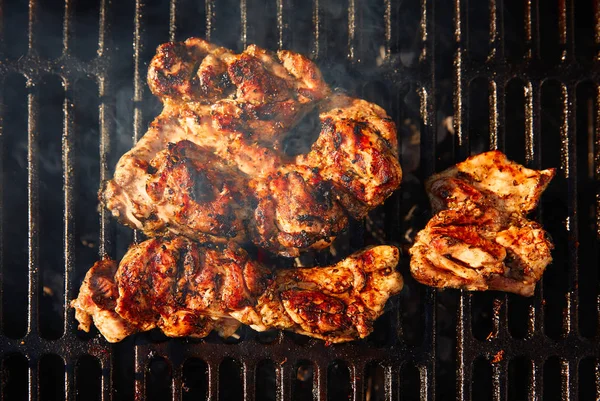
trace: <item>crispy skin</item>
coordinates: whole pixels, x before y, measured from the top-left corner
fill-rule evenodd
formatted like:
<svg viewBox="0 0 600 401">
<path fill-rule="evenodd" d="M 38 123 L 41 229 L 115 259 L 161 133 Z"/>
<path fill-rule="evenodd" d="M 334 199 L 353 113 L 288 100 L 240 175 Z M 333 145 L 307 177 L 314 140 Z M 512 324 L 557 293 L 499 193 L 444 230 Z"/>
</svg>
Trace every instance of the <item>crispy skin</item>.
<svg viewBox="0 0 600 401">
<path fill-rule="evenodd" d="M 158 234 L 167 232 L 166 223 L 170 232 L 193 237 L 203 233 L 211 236 L 213 241 L 224 241 L 244 235 L 244 221 L 247 211 L 246 200 L 243 192 L 247 184 L 244 176 L 215 155 L 208 149 L 199 147 L 188 141 L 182 141 L 175 144 L 169 144 L 166 150 L 159 153 L 151 162 L 148 171 L 149 175 L 146 185 L 146 191 L 152 201 L 152 215 L 145 222 L 145 231 Z"/>
<path fill-rule="evenodd" d="M 256 195 L 257 205 L 254 211 L 254 218 L 249 225 L 251 237 L 254 243 L 263 248 L 273 250 L 284 256 L 297 256 L 300 249 L 312 248 L 323 248 L 329 245 L 335 238 L 347 225 L 347 219 L 343 209 L 335 198 L 331 185 L 310 169 L 304 166 L 295 166 L 285 165 L 274 173 L 264 178 L 253 180 L 250 184 Z"/>
<path fill-rule="evenodd" d="M 136 331 L 135 327 L 130 324 L 116 313 L 115 309 L 118 297 L 118 290 L 114 280 L 114 276 L 117 269 L 117 263 L 112 260 L 105 258 L 94 264 L 87 273 L 79 291 L 78 298 L 72 301 L 70 305 L 75 309 L 75 317 L 79 322 L 79 329 L 84 331 L 89 332 L 92 321 L 98 329 L 109 342 L 118 342 Z"/>
<path fill-rule="evenodd" d="M 343 342 L 365 337 L 373 330 L 373 321 L 380 316 L 389 297 L 399 292 L 402 287 L 402 277 L 395 269 L 399 256 L 397 248 L 386 246 L 374 247 L 354 254 L 330 267 L 282 270 L 274 273 L 249 258 L 245 252 L 233 244 L 217 247 L 192 241 L 184 237 L 176 237 L 170 240 L 155 238 L 131 247 L 121 262 L 114 278 L 108 273 L 115 273 L 116 263 L 108 260 L 111 270 L 101 274 L 95 266 L 88 274 L 77 300 L 71 304 L 77 308 L 77 317 L 83 329 L 89 328 L 90 318 L 103 324 L 97 326 L 109 341 L 115 342 L 136 331 L 143 331 L 158 327 L 167 335 L 172 337 L 187 336 L 204 337 L 213 329 L 220 330 L 223 336 L 231 335 L 240 323 L 247 324 L 259 331 L 276 328 L 293 331 L 332 342 Z M 81 302 L 94 288 L 88 284 L 98 273 L 112 290 L 112 302 L 100 310 L 93 304 Z"/>
<path fill-rule="evenodd" d="M 426 189 L 433 207 L 434 212 L 458 206 L 467 199 L 478 197 L 472 201 L 479 202 L 485 197 L 490 206 L 509 214 L 511 213 L 526 214 L 537 207 L 540 196 L 556 173 L 554 169 L 542 170 L 533 170 L 511 161 L 500 151 L 489 151 L 469 158 L 444 171 L 429 178 L 426 184 Z"/>
<path fill-rule="evenodd" d="M 340 94 L 336 94 L 320 105 L 321 133 L 309 153 L 298 157 L 298 164 L 302 164 L 318 169 L 323 178 L 331 182 L 340 201 L 353 217 L 359 219 L 363 217 L 371 210 L 382 203 L 401 184 L 402 172 L 398 161 L 396 132 L 395 125 L 382 108 L 374 104 Z"/>
<path fill-rule="evenodd" d="M 252 242 L 272 252 L 287 256 L 296 256 L 306 249 L 321 249 L 329 245 L 347 225 L 348 217 L 361 218 L 384 201 L 400 184 L 402 173 L 397 158 L 397 143 L 395 126 L 383 109 L 369 102 L 330 92 L 315 64 L 297 53 L 282 50 L 275 54 L 252 45 L 239 55 L 197 38 L 161 45 L 150 65 L 148 82 L 154 94 L 162 100 L 164 109 L 137 144 L 119 160 L 113 178 L 104 185 L 99 195 L 101 201 L 121 222 L 152 236 L 171 234 L 200 239 L 206 235 L 216 242 Z M 315 134 L 300 130 L 310 120 L 308 113 L 319 115 L 317 127 L 308 127 L 320 134 L 308 153 L 293 157 L 284 151 L 283 142 L 296 134 L 306 141 Z M 213 196 L 193 196 L 203 187 Z"/>
<path fill-rule="evenodd" d="M 411 251 L 411 274 L 421 283 L 437 287 L 464 288 L 470 290 L 498 290 L 516 293 L 525 296 L 533 295 L 536 283 L 541 277 L 547 265 L 552 261 L 551 252 L 553 246 L 547 234 L 539 225 L 524 216 L 536 206 L 542 193 L 554 174 L 554 169 L 538 171 L 529 169 L 507 160 L 498 150 L 474 156 L 439 174 L 432 176 L 426 184 L 433 208 L 437 213 L 417 236 Z"/>
<path fill-rule="evenodd" d="M 281 136 L 321 100 L 329 94 L 329 88 L 322 79 L 320 71 L 310 60 L 296 53 L 283 50 L 275 54 L 252 44 L 240 54 L 235 54 L 230 50 L 218 47 L 199 38 L 190 38 L 184 42 L 168 43 L 159 46 L 149 68 L 148 83 L 153 93 L 161 99 L 165 105 L 173 103 L 194 102 L 212 105 L 211 112 L 214 125 L 225 131 L 242 131 L 256 139 L 278 147 Z"/>
</svg>

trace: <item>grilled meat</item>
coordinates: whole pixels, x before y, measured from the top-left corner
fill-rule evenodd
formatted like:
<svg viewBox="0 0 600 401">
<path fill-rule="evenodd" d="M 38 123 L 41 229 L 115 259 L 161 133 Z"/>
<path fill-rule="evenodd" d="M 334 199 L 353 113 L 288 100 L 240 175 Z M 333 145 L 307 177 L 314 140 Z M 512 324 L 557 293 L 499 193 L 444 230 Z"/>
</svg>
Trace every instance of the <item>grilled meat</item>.
<svg viewBox="0 0 600 401">
<path fill-rule="evenodd" d="M 75 317 L 79 323 L 79 329 L 89 332 L 92 322 L 109 342 L 118 342 L 136 331 L 134 327 L 116 313 L 115 309 L 117 300 L 119 295 L 117 287 L 114 280 L 114 276 L 118 267 L 116 262 L 108 258 L 104 258 L 93 265 L 86 275 L 79 292 L 78 298 L 72 301 L 71 305 L 75 310 Z"/>
<path fill-rule="evenodd" d="M 348 217 L 361 218 L 385 200 L 401 183 L 401 169 L 397 159 L 397 143 L 395 126 L 382 108 L 368 102 L 330 91 L 314 63 L 299 54 L 280 50 L 276 55 L 252 45 L 239 55 L 196 38 L 179 43 L 169 43 L 159 47 L 150 67 L 148 81 L 153 93 L 163 101 L 164 109 L 137 144 L 119 160 L 113 179 L 107 182 L 100 193 L 101 202 L 122 222 L 151 236 L 167 234 L 183 235 L 198 239 L 208 236 L 215 242 L 250 241 L 268 250 L 287 256 L 297 256 L 303 249 L 323 249 L 346 227 Z M 319 113 L 320 135 L 308 153 L 293 157 L 284 151 L 284 141 L 311 111 Z"/>
<path fill-rule="evenodd" d="M 216 126 L 225 131 L 243 131 L 262 142 L 269 142 L 277 147 L 281 136 L 313 107 L 315 103 L 329 94 L 330 89 L 322 79 L 320 71 L 310 60 L 296 53 L 282 50 L 274 54 L 254 45 L 250 45 L 240 54 L 235 54 L 230 50 L 218 47 L 198 38 L 190 38 L 184 42 L 168 43 L 159 46 L 149 68 L 148 83 L 152 91 L 165 105 L 174 103 L 193 102 L 210 105 L 210 115 Z"/>
<path fill-rule="evenodd" d="M 331 97 L 320 105 L 321 133 L 308 154 L 297 156 L 297 162 L 318 169 L 322 177 L 333 184 L 334 190 L 346 210 L 356 219 L 362 218 L 371 210 L 382 203 L 401 184 L 401 169 L 398 161 L 397 140 L 395 125 L 382 108 L 366 101 L 338 94 Z"/>
<path fill-rule="evenodd" d="M 136 331 L 143 331 L 158 327 L 167 335 L 173 337 L 186 336 L 204 337 L 213 329 L 220 330 L 222 335 L 231 335 L 240 323 L 247 324 L 259 331 L 274 329 L 290 330 L 334 343 L 363 338 L 371 332 L 373 323 L 382 313 L 387 299 L 402 289 L 402 277 L 395 269 L 398 259 L 398 249 L 388 246 L 378 246 L 354 254 L 332 266 L 283 270 L 274 273 L 249 258 L 246 252 L 232 244 L 216 247 L 207 243 L 199 243 L 183 237 L 176 237 L 170 240 L 155 238 L 131 247 L 116 270 L 116 263 L 108 260 L 100 261 L 88 272 L 77 299 L 72 302 L 81 329 L 88 331 L 91 318 L 108 341 L 115 342 Z"/>
<path fill-rule="evenodd" d="M 470 290 L 499 290 L 530 296 L 534 293 L 535 285 L 552 259 L 551 254 L 552 244 L 547 234 L 540 225 L 525 218 L 526 214 L 535 208 L 542 193 L 554 175 L 554 169 L 540 171 L 529 169 L 508 160 L 501 152 L 493 151 L 472 157 L 441 173 L 431 177 L 426 184 L 433 208 L 437 213 L 417 236 L 411 251 L 411 274 L 421 283 L 437 287 L 464 288 Z"/>
</svg>

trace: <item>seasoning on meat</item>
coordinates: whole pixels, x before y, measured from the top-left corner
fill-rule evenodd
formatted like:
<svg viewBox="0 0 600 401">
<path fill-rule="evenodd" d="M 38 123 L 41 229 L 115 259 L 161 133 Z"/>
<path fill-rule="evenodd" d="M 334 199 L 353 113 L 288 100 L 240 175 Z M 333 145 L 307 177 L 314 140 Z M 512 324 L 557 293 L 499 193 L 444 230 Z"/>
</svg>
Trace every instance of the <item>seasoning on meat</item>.
<svg viewBox="0 0 600 401">
<path fill-rule="evenodd" d="M 246 324 L 259 331 L 274 329 L 288 330 L 325 340 L 330 343 L 343 342 L 366 337 L 373 329 L 373 322 L 382 314 L 387 299 L 401 290 L 403 284 L 401 275 L 395 270 L 400 252 L 395 247 L 385 246 L 372 247 L 356 253 L 331 266 L 325 267 L 284 269 L 273 272 L 249 258 L 248 254 L 233 243 L 220 246 L 193 241 L 184 237 L 170 239 L 154 238 L 131 247 L 117 268 L 116 262 L 106 259 L 96 263 L 88 272 L 77 299 L 72 302 L 81 329 L 88 331 L 92 321 L 109 342 L 116 342 L 133 333 L 158 327 L 167 335 L 173 337 L 185 336 L 204 337 L 215 328 L 224 336 L 232 335 L 240 324 Z"/>
<path fill-rule="evenodd" d="M 112 180 L 108 181 L 100 192 L 101 202 L 122 222 L 151 236 L 173 234 L 197 238 L 208 236 L 215 242 L 252 242 L 265 249 L 286 256 L 297 256 L 302 250 L 326 248 L 347 225 L 348 217 L 361 218 L 384 201 L 400 184 L 402 173 L 397 157 L 397 141 L 395 125 L 382 108 L 366 101 L 330 91 L 313 61 L 290 51 L 269 52 L 252 44 L 239 55 L 196 37 L 185 41 L 161 45 L 150 65 L 148 79 L 151 90 L 163 103 L 163 110 L 136 145 L 119 160 Z M 286 142 L 298 127 L 309 125 L 309 130 L 295 139 L 305 143 L 306 151 L 298 153 L 286 151 Z M 317 115 L 315 127 L 304 123 Z"/>
<path fill-rule="evenodd" d="M 470 290 L 500 290 L 527 296 L 533 295 L 536 283 L 541 277 L 546 267 L 552 261 L 551 252 L 553 246 L 547 234 L 539 224 L 526 218 L 526 214 L 535 208 L 543 191 L 555 174 L 555 169 L 533 170 L 508 160 L 500 151 L 490 151 L 470 158 L 430 178 L 425 185 L 435 214 L 423 230 L 419 232 L 410 251 L 411 257 L 410 269 L 414 278 L 421 283 L 437 287 L 464 288 Z"/>
</svg>

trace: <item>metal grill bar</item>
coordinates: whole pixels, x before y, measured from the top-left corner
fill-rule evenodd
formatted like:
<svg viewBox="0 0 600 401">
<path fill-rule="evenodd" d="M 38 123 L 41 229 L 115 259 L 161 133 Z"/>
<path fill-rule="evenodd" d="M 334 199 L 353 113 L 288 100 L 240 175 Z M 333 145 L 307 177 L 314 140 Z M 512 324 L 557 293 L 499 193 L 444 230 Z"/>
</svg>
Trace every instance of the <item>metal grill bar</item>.
<svg viewBox="0 0 600 401">
<path fill-rule="evenodd" d="M 493 332 L 486 341 L 476 340 L 472 334 L 472 295 L 463 291 L 460 295 L 458 306 L 457 329 L 458 399 L 471 400 L 472 365 L 476 358 L 483 355 L 491 360 L 501 352 L 503 357 L 492 366 L 493 399 L 507 399 L 507 362 L 517 356 L 524 356 L 532 360 L 532 376 L 529 394 L 530 399 L 537 399 L 543 395 L 543 376 L 545 359 L 554 355 L 561 357 L 562 396 L 566 401 L 577 397 L 579 360 L 589 355 L 598 355 L 598 339 L 583 339 L 578 333 L 578 255 L 577 166 L 575 104 L 575 88 L 578 83 L 587 79 L 597 80 L 597 75 L 591 70 L 583 68 L 574 58 L 574 2 L 559 2 L 558 25 L 561 60 L 559 65 L 540 72 L 543 65 L 526 62 L 508 66 L 504 61 L 504 40 L 502 7 L 494 0 L 490 1 L 490 53 L 487 59 L 480 63 L 473 61 L 468 53 L 464 36 L 467 14 L 465 1 L 455 0 L 455 39 L 457 44 L 454 61 L 455 95 L 455 128 L 457 135 L 456 158 L 462 160 L 469 154 L 468 119 L 465 85 L 476 77 L 486 77 L 490 83 L 490 147 L 503 149 L 504 139 L 504 88 L 510 79 L 519 78 L 525 82 L 525 155 L 527 163 L 536 168 L 541 168 L 540 142 L 541 114 L 541 82 L 549 76 L 562 82 L 563 94 L 563 111 L 560 142 L 562 159 L 561 173 L 567 178 L 568 207 L 566 225 L 569 234 L 568 247 L 569 287 L 563 327 L 563 339 L 558 344 L 544 335 L 544 302 L 543 283 L 538 284 L 534 305 L 529 309 L 530 323 L 527 336 L 523 339 L 512 338 L 508 330 L 507 310 L 508 298 L 505 294 L 495 299 L 493 313 Z M 525 39 L 527 44 L 526 59 L 535 60 L 539 58 L 539 11 L 537 2 L 527 1 L 525 11 Z M 573 68 L 579 71 L 571 74 Z"/>
<path fill-rule="evenodd" d="M 457 395 L 460 400 L 473 400 L 474 361 L 483 356 L 491 363 L 491 397 L 495 400 L 509 400 L 509 364 L 518 356 L 526 358 L 531 369 L 529 400 L 544 397 L 544 368 L 549 357 L 559 357 L 562 396 L 564 400 L 576 399 L 582 379 L 579 363 L 584 358 L 600 356 L 598 328 L 594 338 L 580 337 L 579 280 L 579 217 L 578 202 L 580 185 L 577 180 L 577 84 L 586 80 L 594 83 L 596 102 L 600 105 L 599 70 L 579 61 L 575 53 L 575 2 L 559 1 L 557 24 L 560 59 L 556 65 L 545 64 L 542 58 L 540 1 L 525 0 L 524 23 L 525 59 L 516 63 L 506 63 L 505 2 L 489 0 L 489 53 L 485 60 L 475 60 L 469 52 L 468 0 L 455 0 L 453 28 L 455 47 L 453 55 L 455 160 L 462 160 L 471 152 L 469 90 L 473 78 L 487 79 L 489 98 L 489 145 L 496 150 L 510 148 L 510 132 L 506 132 L 508 83 L 517 78 L 524 83 L 525 161 L 530 167 L 542 168 L 542 84 L 552 78 L 562 86 L 562 113 L 560 125 L 561 171 L 567 189 L 566 230 L 568 234 L 567 252 L 568 280 L 562 338 L 552 339 L 545 333 L 548 308 L 542 282 L 538 286 L 533 303 L 527 307 L 529 319 L 525 338 L 514 338 L 509 327 L 509 313 L 514 304 L 506 294 L 495 297 L 491 313 L 492 329 L 489 338 L 481 341 L 472 333 L 477 324 L 471 317 L 478 298 L 463 291 L 458 294 L 456 320 Z M 0 335 L 0 361 L 14 352 L 26 356 L 29 366 L 27 384 L 30 400 L 40 399 L 38 363 L 43 354 L 59 354 L 65 363 L 64 389 L 68 399 L 75 399 L 75 366 L 82 355 L 93 355 L 101 365 L 101 400 L 120 398 L 113 391 L 112 363 L 118 349 L 109 347 L 104 341 L 79 339 L 68 303 L 77 293 L 75 247 L 76 206 L 75 133 L 73 99 L 75 83 L 81 78 L 92 76 L 98 83 L 100 180 L 110 178 L 110 151 L 115 142 L 114 97 L 119 89 L 113 73 L 118 61 L 111 58 L 114 48 L 111 37 L 112 2 L 100 0 L 97 58 L 83 62 L 73 55 L 71 39 L 74 35 L 75 2 L 66 0 L 62 28 L 62 55 L 50 61 L 40 56 L 38 30 L 42 8 L 36 0 L 29 1 L 27 52 L 21 59 L 1 59 L 0 78 L 16 72 L 27 78 L 28 287 L 27 334 L 19 340 Z M 413 345 L 404 340 L 404 318 L 398 307 L 389 319 L 391 340 L 383 346 L 364 342 L 327 348 L 314 339 L 300 345 L 293 336 L 280 334 L 271 344 L 263 344 L 253 332 L 234 345 L 211 339 L 199 342 L 173 340 L 157 343 L 141 335 L 133 347 L 133 384 L 136 401 L 146 399 L 150 362 L 157 356 L 168 360 L 171 367 L 171 398 L 177 400 L 183 397 L 183 364 L 190 358 L 202 358 L 208 365 L 208 399 L 219 399 L 219 374 L 223 360 L 229 357 L 241 362 L 241 383 L 245 400 L 261 399 L 254 391 L 260 361 L 270 359 L 274 364 L 278 400 L 291 399 L 296 363 L 307 360 L 314 365 L 313 388 L 316 399 L 327 400 L 329 387 L 337 383 L 328 379 L 328 370 L 334 360 L 344 361 L 350 372 L 352 400 L 364 399 L 368 390 L 364 378 L 367 366 L 380 363 L 384 370 L 386 400 L 398 399 L 403 392 L 401 376 L 405 366 L 415 366 L 419 373 L 420 400 L 435 400 L 436 361 L 435 356 L 438 293 L 430 288 L 422 291 L 424 323 L 423 342 Z M 348 0 L 346 9 L 335 19 L 344 23 L 329 27 L 332 16 L 329 2 L 314 0 L 310 6 L 312 25 L 310 49 L 320 64 L 337 63 L 364 82 L 384 81 L 390 90 L 390 104 L 383 104 L 401 126 L 407 86 L 418 95 L 421 168 L 415 175 L 421 180 L 438 169 L 436 59 L 435 15 L 433 1 L 419 0 L 418 61 L 408 67 L 398 60 L 400 16 L 406 4 L 389 0 L 371 3 L 366 0 Z M 39 238 L 40 220 L 39 177 L 40 81 L 45 74 L 59 75 L 64 83 L 62 150 L 64 229 L 63 234 L 64 272 L 64 335 L 56 341 L 47 341 L 39 336 L 40 271 Z M 151 2 L 135 0 L 132 19 L 132 116 L 133 142 L 144 134 L 144 82 L 147 38 L 152 32 L 145 19 Z M 290 48 L 296 3 L 274 0 L 275 31 L 272 48 Z M 99 255 L 113 252 L 115 240 L 109 213 L 100 210 Z M 224 20 L 214 0 L 205 0 L 206 39 L 220 41 L 215 26 Z M 256 39 L 248 25 L 253 3 L 235 0 L 239 9 L 240 43 L 244 45 Z M 184 0 L 168 0 L 168 32 L 161 41 L 179 39 L 178 25 Z M 600 110 L 594 110 L 594 179 L 600 180 Z M 348 36 L 343 60 L 333 58 L 340 50 L 331 48 L 332 29 L 343 29 Z M 595 45 L 600 43 L 599 1 L 594 2 Z M 375 18 L 383 36 L 374 41 L 365 26 Z M 595 186 L 596 230 L 600 238 L 600 187 Z M 399 198 L 385 210 L 395 215 L 401 213 L 403 200 Z M 383 60 L 380 66 L 367 59 L 383 47 Z M 596 397 L 600 396 L 600 367 L 595 359 Z M 398 242 L 399 228 L 388 229 L 390 241 Z M 596 297 L 596 312 L 600 322 L 600 296 Z M 0 221 L 0 237 L 9 233 Z M 600 60 L 600 50 L 594 49 L 595 63 Z M 363 236 L 352 243 L 358 246 L 364 242 Z M 376 9 L 376 18 L 364 13 Z M 538 217 L 544 218 L 549 211 L 540 211 Z M 2 3 L 2 15 L 8 5 Z"/>
</svg>

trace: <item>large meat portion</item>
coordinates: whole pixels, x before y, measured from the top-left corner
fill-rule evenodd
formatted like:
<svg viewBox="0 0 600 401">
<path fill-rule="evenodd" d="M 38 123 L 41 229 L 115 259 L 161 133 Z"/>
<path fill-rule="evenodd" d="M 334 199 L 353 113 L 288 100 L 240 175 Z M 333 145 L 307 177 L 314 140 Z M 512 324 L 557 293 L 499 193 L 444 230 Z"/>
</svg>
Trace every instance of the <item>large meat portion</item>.
<svg viewBox="0 0 600 401">
<path fill-rule="evenodd" d="M 151 236 L 171 234 L 201 239 L 208 235 L 215 242 L 253 242 L 267 250 L 287 256 L 297 256 L 303 249 L 324 249 L 347 225 L 348 217 L 361 218 L 384 201 L 400 184 L 402 173 L 397 157 L 397 142 L 395 125 L 382 108 L 371 103 L 330 91 L 316 65 L 301 55 L 287 51 L 272 53 L 253 45 L 239 55 L 196 38 L 185 41 L 161 45 L 150 65 L 148 82 L 153 92 L 164 104 L 163 110 L 136 145 L 119 160 L 112 180 L 108 181 L 100 192 L 101 202 L 122 222 Z"/>
<path fill-rule="evenodd" d="M 373 330 L 373 322 L 382 314 L 388 298 L 402 290 L 402 277 L 395 269 L 400 254 L 395 247 L 381 246 L 370 248 L 354 254 L 332 266 L 271 271 L 248 257 L 247 253 L 233 244 L 219 246 L 193 241 L 184 237 L 169 239 L 151 239 L 130 248 L 117 268 L 116 262 L 106 259 L 96 263 L 87 274 L 78 298 L 72 302 L 81 329 L 88 331 L 92 320 L 101 333 L 111 342 L 120 341 L 129 334 L 158 327 L 167 335 L 173 337 L 187 336 L 204 337 L 213 329 L 219 330 L 223 336 L 231 335 L 242 322 L 259 331 L 274 329 L 289 330 L 335 343 L 366 337 Z"/>
<path fill-rule="evenodd" d="M 552 261 L 551 252 L 553 246 L 547 234 L 539 224 L 527 219 L 525 215 L 536 207 L 542 193 L 554 175 L 554 169 L 536 171 L 510 161 L 500 151 L 492 151 L 471 157 L 442 173 L 434 175 L 427 181 L 426 186 L 435 214 L 424 229 L 419 232 L 411 249 L 411 274 L 421 283 L 437 287 L 464 288 L 470 290 L 500 290 L 528 296 L 533 295 L 536 283 L 541 277 L 547 265 Z"/>
</svg>

